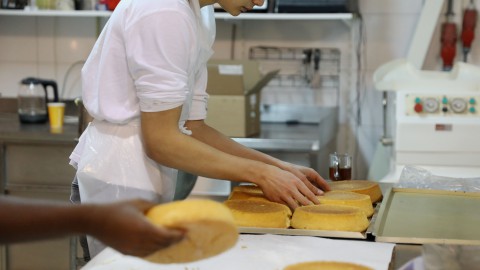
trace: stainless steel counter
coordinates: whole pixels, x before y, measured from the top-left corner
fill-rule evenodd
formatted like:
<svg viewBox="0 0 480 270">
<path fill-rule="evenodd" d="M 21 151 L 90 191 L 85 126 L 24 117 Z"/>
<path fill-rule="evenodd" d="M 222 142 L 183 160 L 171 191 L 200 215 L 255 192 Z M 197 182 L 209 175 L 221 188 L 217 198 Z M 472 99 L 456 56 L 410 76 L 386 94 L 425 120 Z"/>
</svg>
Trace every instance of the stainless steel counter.
<svg viewBox="0 0 480 270">
<path fill-rule="evenodd" d="M 35 185 L 40 184 L 35 181 L 31 182 L 28 178 L 37 178 L 50 162 L 46 157 L 52 159 L 51 163 L 56 165 L 56 173 L 51 172 L 52 168 L 47 172 L 46 178 L 56 174 L 59 176 L 52 178 L 57 179 L 66 175 L 72 176 L 72 169 L 68 164 L 68 156 L 70 151 L 75 147 L 78 134 L 77 124 L 71 124 L 65 123 L 62 133 L 52 133 L 48 123 L 40 124 L 24 124 L 20 123 L 17 113 L 0 113 L 0 191 L 4 192 L 6 184 L 10 184 L 15 187 L 18 178 L 20 183 L 27 183 Z M 53 184 L 49 179 L 45 179 L 46 184 Z M 38 168 L 38 173 L 34 172 Z"/>
<path fill-rule="evenodd" d="M 43 124 L 23 124 L 19 122 L 18 114 L 14 113 L 0 113 L 0 141 L 7 142 L 18 142 L 41 143 L 69 144 L 74 145 L 78 136 L 78 124 L 73 124 L 65 123 L 62 133 L 55 134 L 50 132 L 50 128 L 48 122 Z"/>
</svg>

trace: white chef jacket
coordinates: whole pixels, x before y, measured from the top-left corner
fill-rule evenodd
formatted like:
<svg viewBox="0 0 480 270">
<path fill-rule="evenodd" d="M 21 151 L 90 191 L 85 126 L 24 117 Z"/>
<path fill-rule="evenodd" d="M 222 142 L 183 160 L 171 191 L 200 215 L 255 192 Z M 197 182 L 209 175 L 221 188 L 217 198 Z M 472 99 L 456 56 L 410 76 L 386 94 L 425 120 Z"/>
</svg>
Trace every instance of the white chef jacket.
<svg viewBox="0 0 480 270">
<path fill-rule="evenodd" d="M 197 19 L 187 0 L 122 0 L 112 15 L 94 47 L 82 71 L 83 97 L 83 103 L 88 111 L 95 119 L 108 121 L 114 123 L 124 123 L 139 116 L 140 110 L 150 112 L 171 109 L 180 105 L 185 101 L 188 90 L 188 78 L 199 56 L 200 46 L 197 36 Z M 190 119 L 203 119 L 206 115 L 205 105 L 207 96 L 205 91 L 206 75 L 204 69 L 196 82 L 194 99 L 192 105 Z"/>
<path fill-rule="evenodd" d="M 180 126 L 187 120 L 205 119 L 208 96 L 206 92 L 207 74 L 205 63 L 212 53 L 211 48 L 215 35 L 215 24 L 212 12 L 207 10 L 210 6 L 201 9 L 203 23 L 198 26 L 198 1 L 176 0 L 122 0 L 114 11 L 94 46 L 82 70 L 82 97 L 84 105 L 90 115 L 96 119 L 118 124 L 125 124 L 140 117 L 140 111 L 153 112 L 171 109 L 184 104 Z M 72 165 L 76 166 L 81 156 L 82 140 L 70 157 Z M 192 90 L 191 101 L 186 99 Z"/>
</svg>

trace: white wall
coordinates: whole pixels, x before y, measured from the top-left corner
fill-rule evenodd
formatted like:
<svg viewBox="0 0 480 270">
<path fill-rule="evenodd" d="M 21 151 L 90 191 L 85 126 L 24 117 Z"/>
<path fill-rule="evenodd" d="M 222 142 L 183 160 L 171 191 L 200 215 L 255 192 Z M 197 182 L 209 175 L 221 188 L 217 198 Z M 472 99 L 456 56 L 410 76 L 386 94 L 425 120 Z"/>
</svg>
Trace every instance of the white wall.
<svg viewBox="0 0 480 270">
<path fill-rule="evenodd" d="M 378 142 L 383 133 L 382 98 L 382 93 L 375 90 L 372 84 L 372 79 L 374 71 L 383 64 L 394 59 L 406 57 L 409 46 L 424 1 L 412 0 L 399 1 L 391 0 L 371 0 L 369 1 L 360 1 L 360 9 L 362 14 L 364 26 L 365 42 L 362 52 L 362 73 L 364 82 L 359 89 L 354 90 L 360 92 L 360 120 L 357 119 L 358 115 L 356 111 L 351 114 L 351 125 L 345 128 L 349 144 L 349 152 L 354 153 L 355 158 L 354 162 L 357 178 L 366 177 L 372 159 L 378 146 Z"/>
<path fill-rule="evenodd" d="M 355 48 L 359 43 L 358 21 L 351 25 L 342 21 L 217 21 L 217 40 L 214 47 L 216 52 L 214 58 L 230 59 L 232 55 L 237 59 L 246 58 L 250 46 L 337 47 L 342 50 L 342 97 L 340 117 L 341 126 L 338 138 L 338 150 L 353 153 L 356 158 L 355 169 L 357 178 L 365 177 L 382 132 L 382 117 L 381 94 L 373 89 L 371 80 L 373 72 L 382 64 L 391 60 L 405 57 L 424 1 L 414 0 L 372 0 L 360 1 L 360 9 L 363 17 L 365 42 L 361 50 L 362 66 L 360 72 L 364 79 L 360 87 L 356 86 L 357 76 Z M 3 97 L 15 97 L 18 89 L 17 83 L 24 77 L 34 76 L 57 81 L 64 98 L 73 98 L 80 95 L 79 72 L 81 65 L 75 65 L 71 70 L 66 89 L 62 89 L 67 69 L 75 63 L 86 59 L 98 33 L 98 27 L 104 24 L 101 18 L 0 16 L 0 92 Z M 428 69 L 440 70 L 441 62 L 439 58 L 439 29 L 436 30 L 424 67 Z M 473 64 L 480 64 L 479 27 L 477 27 L 473 50 L 470 59 Z M 462 6 L 470 1 L 455 1 L 455 20 L 461 25 Z M 236 33 L 233 54 L 232 51 L 232 30 L 235 23 Z M 357 104 L 361 106 L 361 118 L 358 123 Z M 438 25 L 444 20 L 442 16 Z M 360 97 L 357 103 L 358 92 Z"/>
<path fill-rule="evenodd" d="M 74 65 L 67 80 L 66 89 L 61 89 L 64 82 L 64 78 L 69 67 L 75 63 L 86 59 L 95 41 L 97 30 L 97 18 L 59 17 L 0 16 L 0 92 L 3 97 L 16 97 L 20 80 L 29 76 L 56 80 L 59 87 L 59 91 L 64 93 L 63 97 L 71 98 L 80 95 L 80 71 L 81 65 Z"/>
</svg>

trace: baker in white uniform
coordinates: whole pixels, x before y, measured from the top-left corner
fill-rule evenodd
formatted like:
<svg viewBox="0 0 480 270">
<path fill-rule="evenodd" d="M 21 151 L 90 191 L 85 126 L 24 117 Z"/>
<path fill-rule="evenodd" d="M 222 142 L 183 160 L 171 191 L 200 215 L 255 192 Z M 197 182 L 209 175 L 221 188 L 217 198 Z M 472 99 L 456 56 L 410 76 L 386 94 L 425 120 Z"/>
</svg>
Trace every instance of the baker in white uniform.
<svg viewBox="0 0 480 270">
<path fill-rule="evenodd" d="M 82 70 L 83 101 L 88 113 L 95 118 L 82 135 L 78 144 L 71 156 L 71 163 L 77 170 L 73 188 L 79 187 L 80 197 L 73 192 L 72 199 L 76 201 L 100 203 L 140 197 L 157 203 L 172 201 L 174 193 L 177 169 L 210 178 L 253 183 L 259 185 L 270 200 L 286 204 L 293 208 L 319 202 L 315 196 L 329 189 L 326 181 L 313 169 L 287 163 L 260 152 L 242 146 L 204 123 L 206 115 L 208 95 L 206 91 L 207 74 L 206 63 L 212 53 L 212 46 L 215 35 L 215 24 L 212 4 L 216 2 L 230 14 L 236 16 L 251 9 L 256 5 L 263 5 L 263 0 L 121 0 L 100 35 Z M 90 237 L 88 243 L 90 255 L 95 256 L 105 246 Z"/>
</svg>

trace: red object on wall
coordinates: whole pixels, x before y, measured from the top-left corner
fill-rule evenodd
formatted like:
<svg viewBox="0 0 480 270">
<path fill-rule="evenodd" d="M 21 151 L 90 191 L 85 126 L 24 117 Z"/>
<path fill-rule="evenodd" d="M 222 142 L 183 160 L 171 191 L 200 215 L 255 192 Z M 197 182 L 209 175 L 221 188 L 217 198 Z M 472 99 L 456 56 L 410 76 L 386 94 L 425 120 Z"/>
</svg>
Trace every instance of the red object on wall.
<svg viewBox="0 0 480 270">
<path fill-rule="evenodd" d="M 474 38 L 475 25 L 477 20 L 477 11 L 474 9 L 466 9 L 464 12 L 463 22 L 462 27 L 462 32 L 461 37 L 464 49 L 465 48 L 470 48 L 473 40 Z"/>
<path fill-rule="evenodd" d="M 107 8 L 108 10 L 113 11 L 116 7 L 120 1 L 121 0 L 106 0 Z"/>
<path fill-rule="evenodd" d="M 456 54 L 457 30 L 456 24 L 450 22 L 446 22 L 442 24 L 441 31 L 441 57 L 443 61 L 443 68 L 448 71 L 452 68 L 454 59 Z"/>
</svg>

